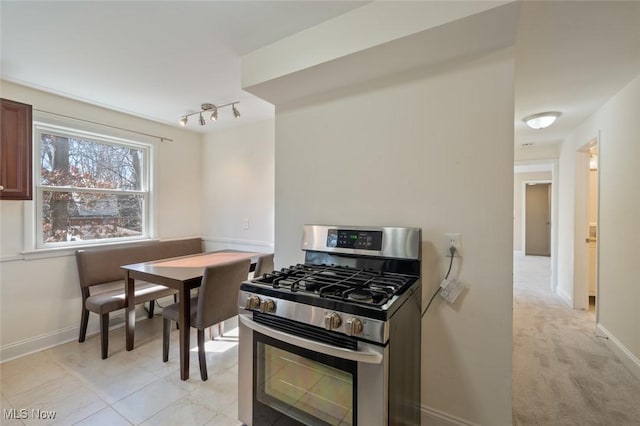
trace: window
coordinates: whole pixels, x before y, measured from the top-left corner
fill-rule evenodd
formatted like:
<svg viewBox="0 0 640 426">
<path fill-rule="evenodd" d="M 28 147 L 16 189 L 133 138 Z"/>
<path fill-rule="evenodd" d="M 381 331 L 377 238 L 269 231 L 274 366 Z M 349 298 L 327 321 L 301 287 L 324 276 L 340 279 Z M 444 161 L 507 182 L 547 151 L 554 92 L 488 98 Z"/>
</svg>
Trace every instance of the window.
<svg viewBox="0 0 640 426">
<path fill-rule="evenodd" d="M 148 220 L 150 200 L 149 177 L 151 146 L 142 143 L 54 126 L 36 124 L 35 129 L 36 150 L 39 154 L 38 163 L 35 168 L 36 196 L 36 247 L 42 248 L 111 242 L 149 237 Z"/>
</svg>

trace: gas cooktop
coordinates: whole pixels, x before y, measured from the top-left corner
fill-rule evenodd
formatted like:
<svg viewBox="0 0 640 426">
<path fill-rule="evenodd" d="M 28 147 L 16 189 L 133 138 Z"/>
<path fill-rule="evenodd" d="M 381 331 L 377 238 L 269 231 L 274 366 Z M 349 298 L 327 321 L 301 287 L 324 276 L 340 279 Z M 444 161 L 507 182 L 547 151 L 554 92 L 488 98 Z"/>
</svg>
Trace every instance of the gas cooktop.
<svg viewBox="0 0 640 426">
<path fill-rule="evenodd" d="M 341 300 L 359 304 L 381 306 L 388 302 L 392 296 L 401 294 L 411 283 L 415 281 L 416 277 L 399 274 L 370 271 L 353 268 L 346 266 L 297 264 L 253 279 L 253 283 L 263 285 L 286 292 L 307 294 L 322 298 Z"/>
<path fill-rule="evenodd" d="M 242 288 L 274 297 L 361 314 L 362 309 L 384 311 L 417 280 L 416 276 L 387 272 L 381 272 L 344 266 L 328 265 L 299 264 L 271 272 L 255 278 L 248 282 L 243 283 Z"/>
</svg>

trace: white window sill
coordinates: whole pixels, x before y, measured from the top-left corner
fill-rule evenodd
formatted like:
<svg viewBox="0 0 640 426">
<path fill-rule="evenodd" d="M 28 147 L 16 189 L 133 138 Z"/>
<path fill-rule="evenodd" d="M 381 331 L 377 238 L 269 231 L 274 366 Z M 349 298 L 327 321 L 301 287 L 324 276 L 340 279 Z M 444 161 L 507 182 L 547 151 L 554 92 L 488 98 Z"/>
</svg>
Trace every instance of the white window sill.
<svg viewBox="0 0 640 426">
<path fill-rule="evenodd" d="M 159 241 L 158 239 L 146 238 L 144 239 L 139 239 L 126 241 L 122 241 L 110 243 L 102 243 L 78 245 L 71 247 L 60 247 L 40 249 L 28 250 L 23 251 L 18 255 L 4 257 L 0 258 L 0 262 L 18 261 L 22 260 L 26 261 L 60 257 L 73 256 L 77 250 L 105 247 L 112 247 L 123 246 L 143 242 Z"/>
</svg>

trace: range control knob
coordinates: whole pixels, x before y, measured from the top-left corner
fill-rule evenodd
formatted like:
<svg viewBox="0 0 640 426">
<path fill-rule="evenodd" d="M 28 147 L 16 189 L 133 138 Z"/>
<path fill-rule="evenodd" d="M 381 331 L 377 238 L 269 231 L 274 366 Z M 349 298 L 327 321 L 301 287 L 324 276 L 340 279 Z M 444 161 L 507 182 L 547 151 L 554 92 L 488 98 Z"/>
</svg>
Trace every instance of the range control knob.
<svg viewBox="0 0 640 426">
<path fill-rule="evenodd" d="M 346 333 L 347 335 L 354 336 L 362 333 L 363 329 L 363 325 L 361 321 L 357 318 L 352 318 L 346 321 Z"/>
<path fill-rule="evenodd" d="M 325 329 L 330 330 L 337 329 L 342 323 L 341 317 L 335 312 L 331 312 L 326 314 L 324 320 L 324 327 Z"/>
<path fill-rule="evenodd" d="M 276 310 L 276 306 L 275 302 L 271 299 L 266 299 L 264 300 L 263 300 L 260 306 L 260 308 L 261 312 L 266 313 L 274 313 Z"/>
<path fill-rule="evenodd" d="M 249 296 L 246 300 L 246 306 L 245 304 L 246 309 L 251 310 L 255 310 L 259 309 L 261 305 L 261 301 L 259 297 L 257 296 Z"/>
</svg>

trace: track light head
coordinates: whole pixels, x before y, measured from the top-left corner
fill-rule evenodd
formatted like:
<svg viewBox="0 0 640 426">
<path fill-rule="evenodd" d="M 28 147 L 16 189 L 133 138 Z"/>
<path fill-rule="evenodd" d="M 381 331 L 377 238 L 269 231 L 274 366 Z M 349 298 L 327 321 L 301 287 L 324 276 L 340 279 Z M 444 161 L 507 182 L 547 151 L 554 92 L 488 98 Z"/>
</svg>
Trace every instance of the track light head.
<svg viewBox="0 0 640 426">
<path fill-rule="evenodd" d="M 218 114 L 217 107 L 213 107 L 213 110 L 210 117 L 211 121 L 216 121 L 218 117 Z"/>
<path fill-rule="evenodd" d="M 236 107 L 234 102 L 234 104 L 232 104 L 232 110 L 235 118 L 236 118 L 240 117 L 240 113 Z"/>
<path fill-rule="evenodd" d="M 187 116 L 183 116 L 180 120 L 180 124 L 182 127 L 186 126 L 186 125 L 188 121 L 188 120 Z"/>
<path fill-rule="evenodd" d="M 206 122 L 203 117 L 202 114 L 203 113 L 200 113 L 199 118 L 199 122 L 201 126 L 203 126 L 207 123 Z"/>
</svg>

